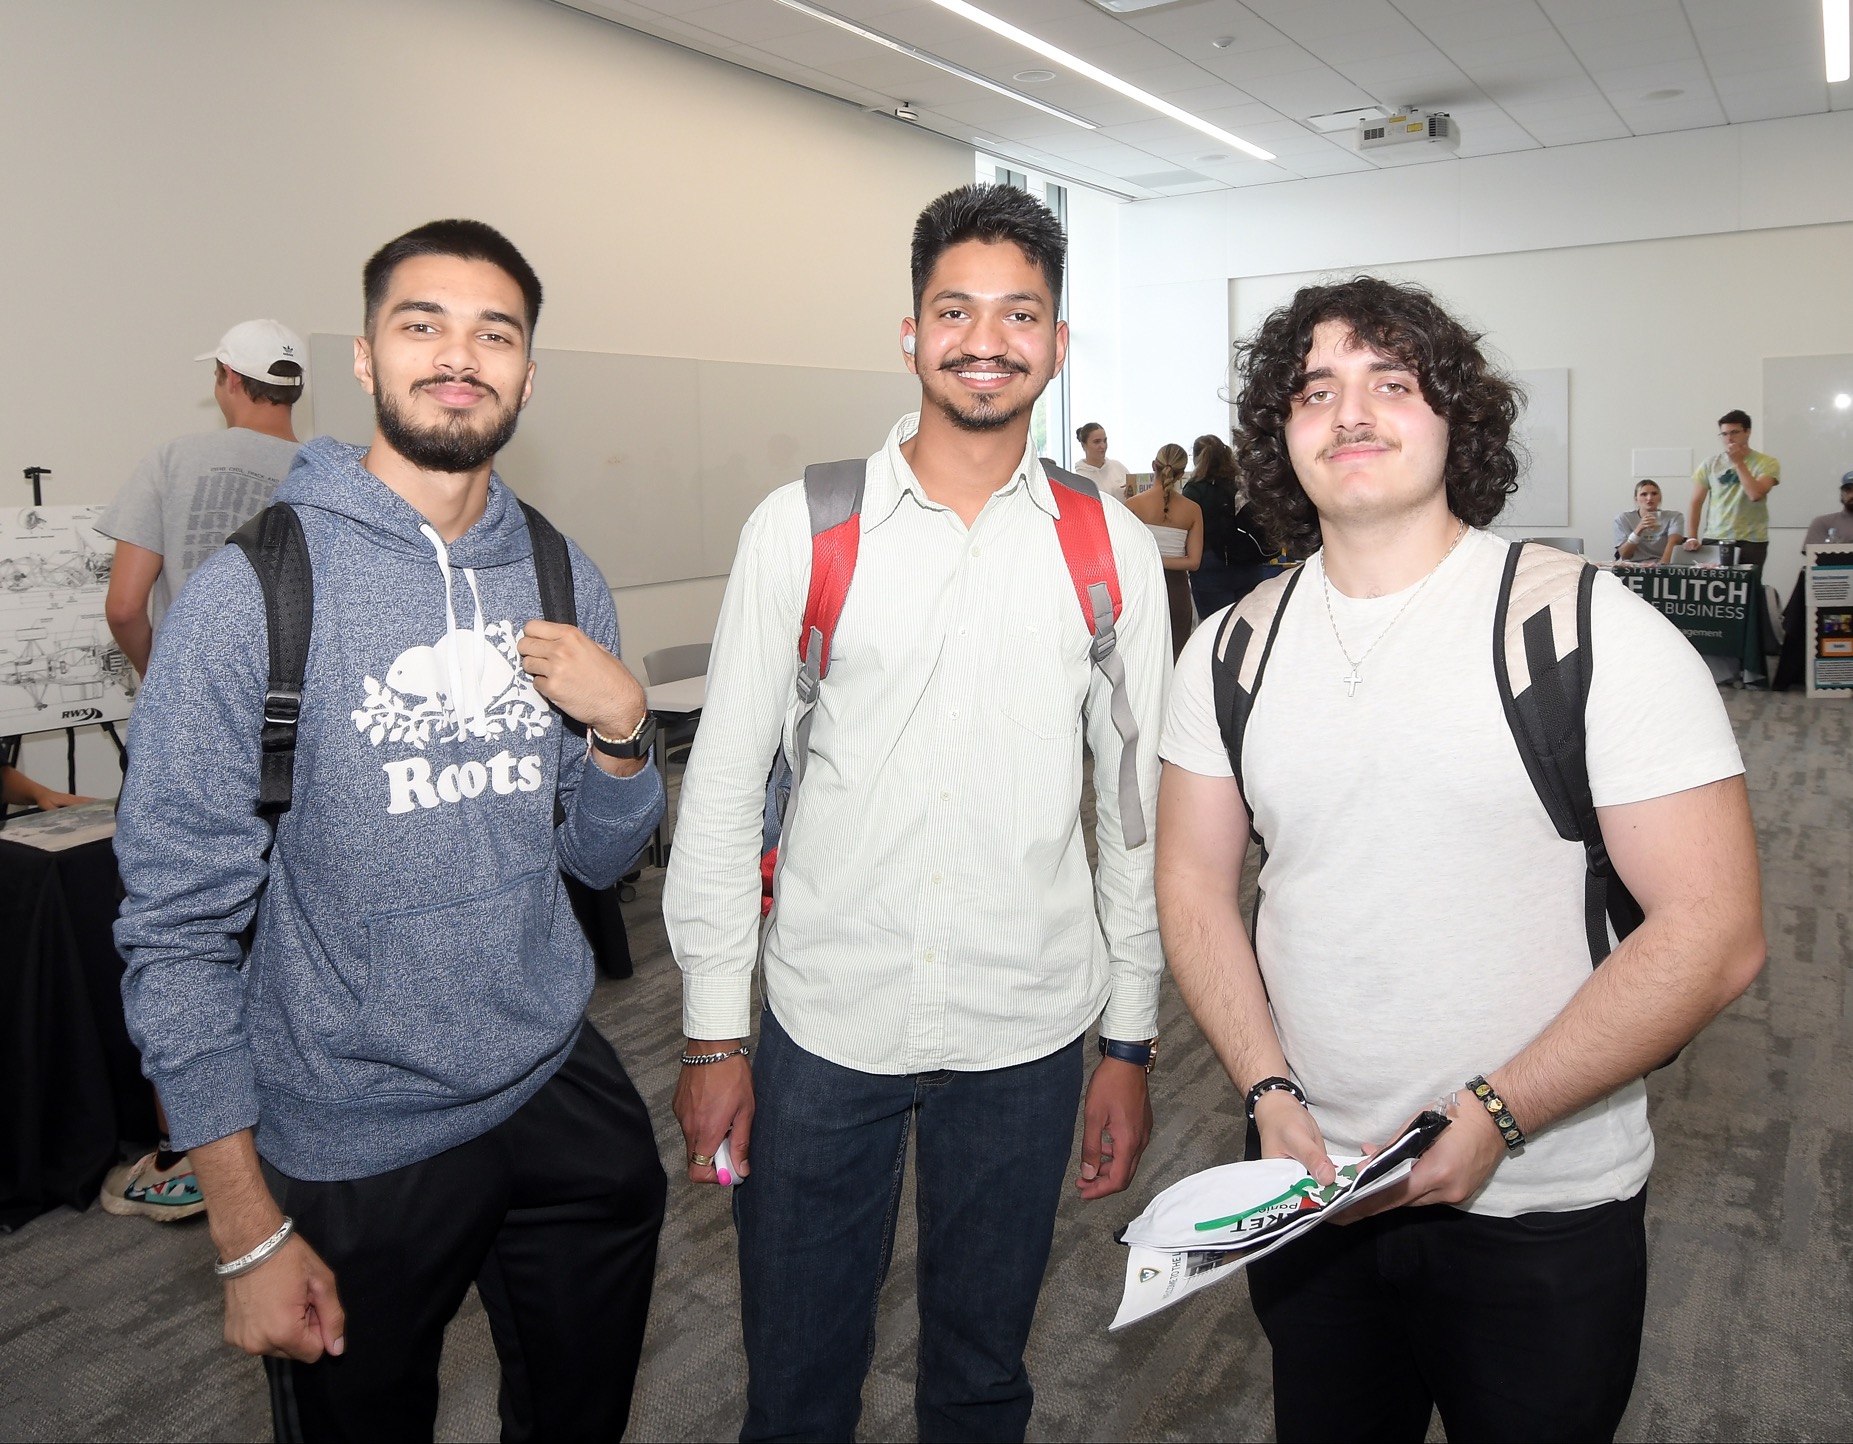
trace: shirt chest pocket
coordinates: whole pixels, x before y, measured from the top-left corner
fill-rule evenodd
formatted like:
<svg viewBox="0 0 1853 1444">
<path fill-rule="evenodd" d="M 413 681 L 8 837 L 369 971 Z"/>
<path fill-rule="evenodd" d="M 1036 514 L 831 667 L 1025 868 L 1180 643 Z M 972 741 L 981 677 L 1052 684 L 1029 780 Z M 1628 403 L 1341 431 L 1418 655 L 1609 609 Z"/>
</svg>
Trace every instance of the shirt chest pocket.
<svg viewBox="0 0 1853 1444">
<path fill-rule="evenodd" d="M 1053 741 L 1073 738 L 1079 726 L 1090 664 L 1084 647 L 1077 648 L 1075 640 L 1061 619 L 1044 610 L 1034 615 L 1001 617 L 993 631 L 992 674 L 997 711 L 1035 737 Z"/>
</svg>

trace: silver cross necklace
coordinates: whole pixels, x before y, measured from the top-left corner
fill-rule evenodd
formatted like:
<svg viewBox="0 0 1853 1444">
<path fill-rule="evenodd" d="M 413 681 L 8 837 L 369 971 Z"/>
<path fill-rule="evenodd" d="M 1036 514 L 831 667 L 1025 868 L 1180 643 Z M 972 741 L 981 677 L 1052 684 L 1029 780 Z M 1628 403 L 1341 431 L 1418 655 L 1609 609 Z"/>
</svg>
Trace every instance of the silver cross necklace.
<svg viewBox="0 0 1853 1444">
<path fill-rule="evenodd" d="M 1332 608 L 1330 582 L 1321 556 L 1321 574 L 1328 619 L 1336 642 L 1350 667 L 1350 674 L 1340 679 L 1347 687 L 1347 697 L 1355 697 L 1357 687 L 1362 683 L 1361 665 L 1369 656 L 1415 600 L 1458 545 L 1468 528 L 1463 520 L 1448 549 L 1427 575 L 1418 583 L 1402 606 L 1359 657 L 1352 657 L 1338 628 Z"/>
</svg>

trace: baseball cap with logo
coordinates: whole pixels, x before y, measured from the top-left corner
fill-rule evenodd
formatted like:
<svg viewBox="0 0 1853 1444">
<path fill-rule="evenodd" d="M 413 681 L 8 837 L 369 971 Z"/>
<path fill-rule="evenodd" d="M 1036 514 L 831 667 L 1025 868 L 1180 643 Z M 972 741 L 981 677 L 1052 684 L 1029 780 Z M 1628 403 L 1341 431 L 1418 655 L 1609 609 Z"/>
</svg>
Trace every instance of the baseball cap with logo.
<svg viewBox="0 0 1853 1444">
<path fill-rule="evenodd" d="M 216 350 L 198 355 L 195 360 L 216 360 L 231 370 L 256 381 L 272 385 L 297 386 L 302 385 L 307 350 L 299 336 L 280 322 L 270 319 L 256 319 L 237 324 L 225 333 Z"/>
<path fill-rule="evenodd" d="M 1849 471 L 1844 473 L 1840 481 L 1840 486 L 1842 490 L 1853 487 L 1853 471 Z"/>
</svg>

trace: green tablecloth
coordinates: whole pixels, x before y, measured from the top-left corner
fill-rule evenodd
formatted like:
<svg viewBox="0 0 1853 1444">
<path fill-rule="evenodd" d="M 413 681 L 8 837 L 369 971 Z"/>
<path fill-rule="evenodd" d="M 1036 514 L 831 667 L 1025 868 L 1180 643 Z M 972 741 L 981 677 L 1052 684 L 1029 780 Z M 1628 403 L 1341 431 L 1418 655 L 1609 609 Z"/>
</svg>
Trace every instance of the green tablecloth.
<svg viewBox="0 0 1853 1444">
<path fill-rule="evenodd" d="M 1760 674 L 1766 669 L 1762 654 L 1761 573 L 1758 567 L 1698 567 L 1658 566 L 1637 568 L 1617 566 L 1614 574 L 1675 624 L 1700 653 L 1735 659 L 1746 673 Z"/>
</svg>

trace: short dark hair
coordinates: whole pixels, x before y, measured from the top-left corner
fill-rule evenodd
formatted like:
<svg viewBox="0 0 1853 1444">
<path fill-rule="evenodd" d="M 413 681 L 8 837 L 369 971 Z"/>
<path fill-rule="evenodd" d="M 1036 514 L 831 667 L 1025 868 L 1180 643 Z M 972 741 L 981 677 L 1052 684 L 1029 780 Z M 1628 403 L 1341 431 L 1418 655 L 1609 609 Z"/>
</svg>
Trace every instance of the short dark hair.
<svg viewBox="0 0 1853 1444">
<path fill-rule="evenodd" d="M 1752 419 L 1748 413 L 1740 409 L 1733 409 L 1723 414 L 1718 420 L 1717 424 L 1723 426 L 1728 424 L 1740 426 L 1747 432 L 1752 430 Z"/>
<path fill-rule="evenodd" d="M 1043 202 L 1013 186 L 970 184 L 942 194 L 921 212 L 914 229 L 911 252 L 911 271 L 915 317 L 919 315 L 927 281 L 939 258 L 951 247 L 973 239 L 988 243 L 1013 242 L 1043 273 L 1053 304 L 1060 306 L 1067 244 L 1061 225 Z"/>
<path fill-rule="evenodd" d="M 1450 512 L 1471 526 L 1486 526 L 1496 518 L 1517 486 L 1521 454 L 1511 438 L 1524 393 L 1489 362 L 1478 346 L 1482 338 L 1448 313 L 1428 290 L 1360 274 L 1344 282 L 1304 287 L 1237 348 L 1238 397 L 1235 448 L 1239 470 L 1263 529 L 1292 556 L 1308 556 L 1322 541 L 1318 513 L 1295 473 L 1284 436 L 1294 398 L 1305 386 L 1306 361 L 1316 327 L 1328 321 L 1344 325 L 1357 341 L 1416 373 L 1424 400 L 1448 424 L 1448 448 L 1443 473 Z"/>
<path fill-rule="evenodd" d="M 234 370 L 221 362 L 215 362 L 217 372 L 234 379 L 250 400 L 267 404 L 291 407 L 301 398 L 304 388 L 301 384 L 291 386 L 267 383 Z M 281 374 L 289 374 L 289 368 L 293 368 L 295 374 L 301 375 L 301 368 L 296 362 L 278 361 L 273 364 L 273 369 Z"/>
<path fill-rule="evenodd" d="M 1096 422 L 1088 422 L 1077 428 L 1075 434 L 1077 441 L 1085 446 L 1088 438 L 1093 432 L 1104 430 L 1103 424 Z"/>
<path fill-rule="evenodd" d="M 397 266 L 410 258 L 432 255 L 487 262 L 504 270 L 522 291 L 526 312 L 527 345 L 530 351 L 542 301 L 542 288 L 538 276 L 516 247 L 501 233 L 485 223 L 464 218 L 430 221 L 386 243 L 368 259 L 362 272 L 365 303 L 365 328 L 369 336 Z"/>
</svg>

